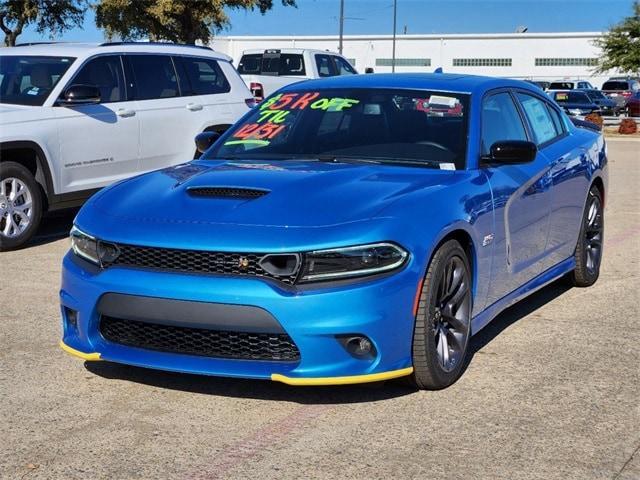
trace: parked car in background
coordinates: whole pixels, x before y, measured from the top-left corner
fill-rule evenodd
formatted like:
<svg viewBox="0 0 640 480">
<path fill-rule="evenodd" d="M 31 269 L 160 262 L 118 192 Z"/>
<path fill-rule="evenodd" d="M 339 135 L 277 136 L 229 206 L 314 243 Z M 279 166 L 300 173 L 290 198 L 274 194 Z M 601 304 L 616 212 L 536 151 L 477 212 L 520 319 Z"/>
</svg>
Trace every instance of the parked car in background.
<svg viewBox="0 0 640 480">
<path fill-rule="evenodd" d="M 594 89 L 592 90 L 583 90 L 589 98 L 593 102 L 600 107 L 601 113 L 602 115 L 613 116 L 617 116 L 622 112 L 623 108 L 619 106 L 617 102 L 613 99 L 609 97 L 599 90 Z"/>
<path fill-rule="evenodd" d="M 585 287 L 596 283 L 601 265 L 607 179 L 607 150 L 601 133 L 574 126 L 556 104 L 537 88 L 521 81 L 475 76 L 415 73 L 366 75 L 320 79 L 287 86 L 248 113 L 196 160 L 128 180 L 99 192 L 78 212 L 72 232 L 72 247 L 63 260 L 61 289 L 62 349 L 84 360 L 99 360 L 180 372 L 269 380 L 294 385 L 324 385 L 372 382 L 408 376 L 418 388 L 439 389 L 454 383 L 462 373 L 473 350 L 470 338 L 506 308 L 566 274 L 575 286 Z M 214 132 L 199 136 L 215 141 Z"/>
<path fill-rule="evenodd" d="M 142 43 L 104 43 L 100 44 L 44 44 L 1 49 L 0 57 L 0 250 L 15 248 L 25 243 L 35 233 L 43 211 L 79 205 L 98 189 L 119 180 L 144 172 L 176 164 L 194 158 L 193 136 L 204 131 L 223 132 L 255 103 L 248 89 L 230 62 L 230 58 L 205 47 Z"/>
<path fill-rule="evenodd" d="M 627 114 L 631 117 L 640 117 L 640 91 L 637 91 L 628 99 L 626 104 Z"/>
<path fill-rule="evenodd" d="M 548 90 L 550 88 L 551 82 L 547 81 L 531 80 L 525 80 L 526 82 L 536 86 L 540 88 L 544 91 Z"/>
<path fill-rule="evenodd" d="M 587 95 L 586 91 L 570 90 L 565 90 L 563 91 L 549 91 L 548 94 L 557 104 L 561 106 L 568 115 L 577 116 L 585 116 L 591 113 L 600 113 L 601 109 L 599 105 Z"/>
<path fill-rule="evenodd" d="M 602 92 L 616 101 L 619 107 L 624 108 L 626 105 L 628 99 L 636 92 L 640 91 L 640 81 L 631 78 L 613 77 L 604 83 L 602 87 Z"/>
<path fill-rule="evenodd" d="M 329 51 L 291 48 L 291 49 L 246 50 L 243 54 L 238 65 L 238 71 L 258 102 L 282 87 L 290 84 L 308 79 L 357 74 L 356 70 L 345 57 Z"/>
<path fill-rule="evenodd" d="M 582 80 L 557 80 L 550 83 L 548 87 L 549 90 L 562 90 L 585 89 L 595 89 L 590 82 Z"/>
</svg>

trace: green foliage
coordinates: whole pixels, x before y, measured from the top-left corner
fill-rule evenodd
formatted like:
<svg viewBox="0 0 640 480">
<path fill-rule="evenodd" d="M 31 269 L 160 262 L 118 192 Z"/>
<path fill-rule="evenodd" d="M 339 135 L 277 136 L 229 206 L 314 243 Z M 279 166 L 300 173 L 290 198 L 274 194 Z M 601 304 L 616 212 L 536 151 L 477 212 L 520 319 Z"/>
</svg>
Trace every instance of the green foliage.
<svg viewBox="0 0 640 480">
<path fill-rule="evenodd" d="M 86 0 L 1 0 L 0 5 L 0 29 L 5 35 L 4 40 L 5 46 L 15 46 L 17 37 L 21 34 L 27 25 L 34 24 L 37 32 L 41 34 L 47 34 L 52 38 L 71 28 L 82 25 L 86 8 Z"/>
<path fill-rule="evenodd" d="M 640 72 L 640 2 L 635 0 L 633 6 L 633 12 L 632 16 L 626 18 L 621 22 L 613 27 L 605 36 L 595 42 L 596 46 L 601 47 L 602 53 L 597 68 L 595 69 L 596 73 L 604 73 L 610 70 L 618 70 L 625 73 L 636 73 Z"/>
<path fill-rule="evenodd" d="M 109 38 L 117 36 L 124 40 L 133 40 L 144 38 L 154 41 L 169 41 L 179 43 L 194 44 L 198 39 L 207 45 L 214 31 L 219 31 L 230 24 L 224 9 L 233 9 L 258 10 L 263 14 L 273 7 L 273 0 L 99 0 L 96 6 L 96 25 L 105 30 Z M 280 0 L 284 6 L 296 6 L 295 0 Z"/>
</svg>

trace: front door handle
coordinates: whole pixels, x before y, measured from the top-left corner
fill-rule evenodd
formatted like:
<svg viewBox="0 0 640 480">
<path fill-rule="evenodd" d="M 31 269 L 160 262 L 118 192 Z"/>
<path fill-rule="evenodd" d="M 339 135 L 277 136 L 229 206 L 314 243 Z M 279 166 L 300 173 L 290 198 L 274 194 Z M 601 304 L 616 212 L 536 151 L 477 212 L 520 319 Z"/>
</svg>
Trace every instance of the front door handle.
<svg viewBox="0 0 640 480">
<path fill-rule="evenodd" d="M 186 105 L 186 108 L 191 111 L 199 111 L 203 109 L 203 105 L 194 103 L 190 103 Z"/>
<path fill-rule="evenodd" d="M 124 109 L 120 109 L 115 113 L 120 117 L 125 118 L 134 116 L 136 112 L 134 110 Z"/>
</svg>

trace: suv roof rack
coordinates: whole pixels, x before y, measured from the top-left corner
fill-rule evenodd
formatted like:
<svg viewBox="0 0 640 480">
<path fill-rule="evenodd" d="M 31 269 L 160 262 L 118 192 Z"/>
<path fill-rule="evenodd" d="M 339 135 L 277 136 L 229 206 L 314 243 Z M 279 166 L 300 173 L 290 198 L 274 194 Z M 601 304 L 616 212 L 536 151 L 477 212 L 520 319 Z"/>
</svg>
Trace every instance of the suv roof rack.
<svg viewBox="0 0 640 480">
<path fill-rule="evenodd" d="M 67 42 L 47 41 L 44 41 L 40 42 L 34 42 L 20 43 L 15 45 L 14 47 L 30 46 L 43 45 L 59 44 L 64 43 L 69 43 Z"/>
<path fill-rule="evenodd" d="M 194 48 L 210 50 L 214 50 L 210 47 L 206 46 L 187 44 L 182 44 L 170 42 L 150 42 L 120 41 L 115 42 L 104 42 L 98 45 L 101 47 L 109 46 L 130 45 L 158 46 L 173 46 Z"/>
</svg>

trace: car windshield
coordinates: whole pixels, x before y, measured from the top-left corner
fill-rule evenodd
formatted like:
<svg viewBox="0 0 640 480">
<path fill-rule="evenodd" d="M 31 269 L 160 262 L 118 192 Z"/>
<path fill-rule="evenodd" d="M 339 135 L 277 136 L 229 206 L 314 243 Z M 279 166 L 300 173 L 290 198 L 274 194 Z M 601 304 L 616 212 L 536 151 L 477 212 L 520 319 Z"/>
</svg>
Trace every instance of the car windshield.
<svg viewBox="0 0 640 480">
<path fill-rule="evenodd" d="M 386 89 L 324 89 L 289 91 L 271 96 L 254 109 L 224 135 L 214 148 L 205 153 L 204 158 L 259 159 L 288 159 L 311 158 L 328 161 L 367 161 L 383 163 L 405 163 L 422 166 L 446 169 L 464 168 L 467 139 L 468 94 Z"/>
<path fill-rule="evenodd" d="M 588 95 L 590 99 L 595 100 L 599 100 L 606 99 L 606 97 L 602 92 L 593 90 L 595 91 L 591 91 L 587 92 L 587 96 Z"/>
<path fill-rule="evenodd" d="M 35 106 L 41 106 L 64 74 L 75 59 L 71 57 L 25 56 L 0 55 L 0 103 Z"/>
<path fill-rule="evenodd" d="M 556 92 L 555 97 L 556 102 L 561 103 L 559 104 L 566 103 L 591 103 L 591 102 L 587 95 L 582 92 L 578 92 L 573 91 L 569 92 Z"/>
</svg>

